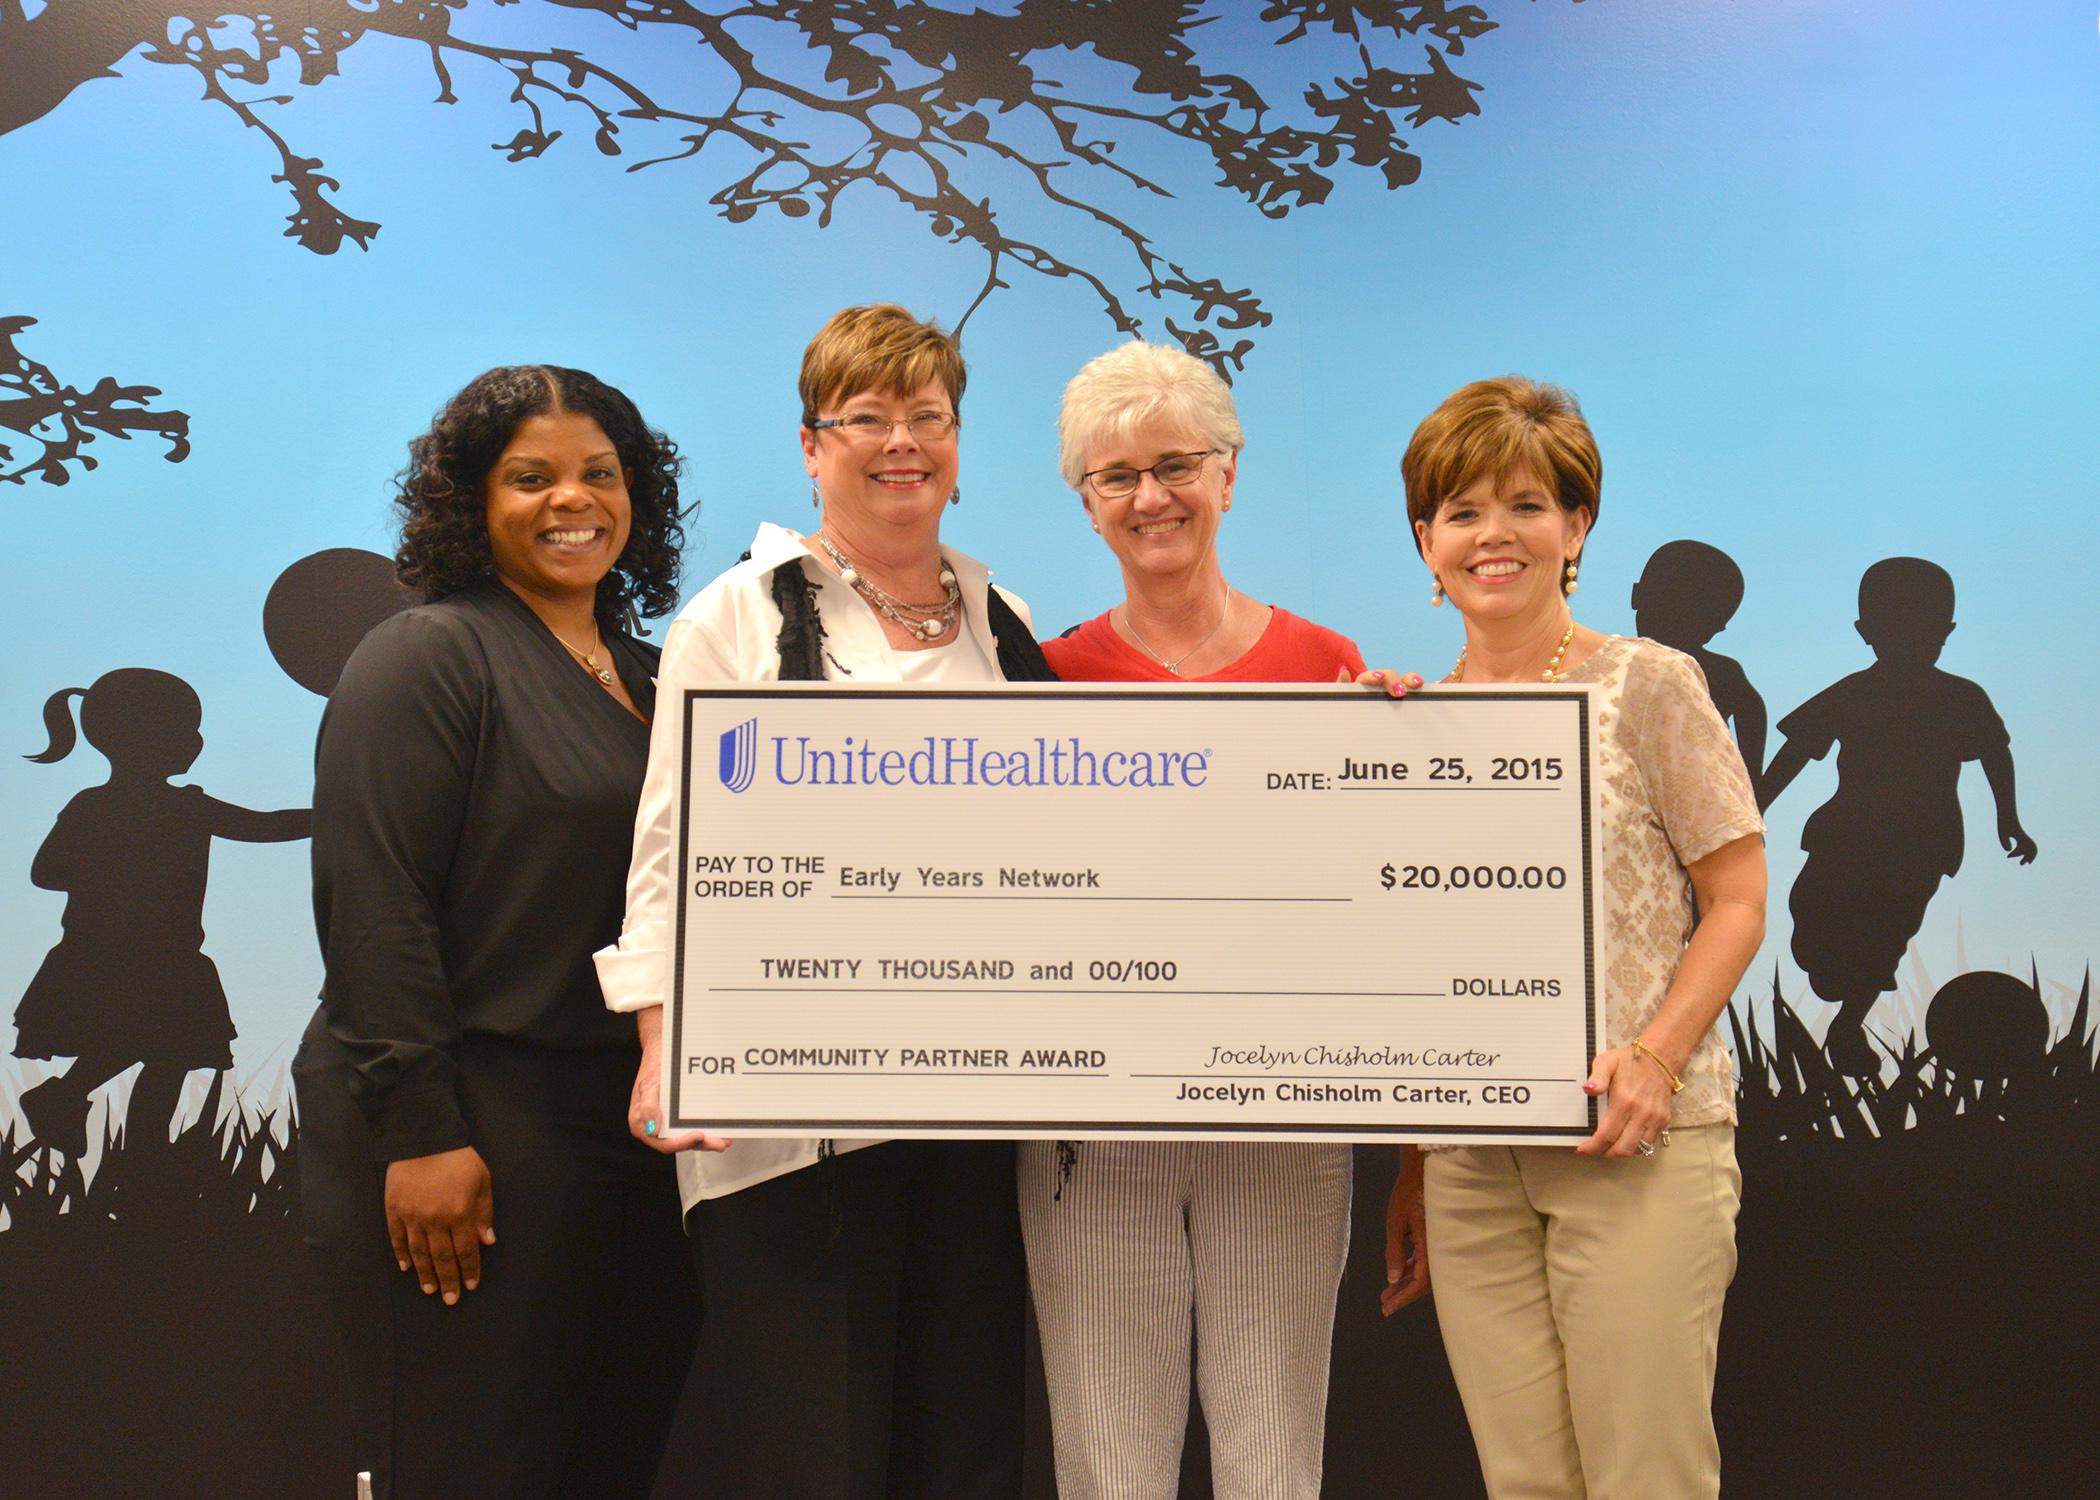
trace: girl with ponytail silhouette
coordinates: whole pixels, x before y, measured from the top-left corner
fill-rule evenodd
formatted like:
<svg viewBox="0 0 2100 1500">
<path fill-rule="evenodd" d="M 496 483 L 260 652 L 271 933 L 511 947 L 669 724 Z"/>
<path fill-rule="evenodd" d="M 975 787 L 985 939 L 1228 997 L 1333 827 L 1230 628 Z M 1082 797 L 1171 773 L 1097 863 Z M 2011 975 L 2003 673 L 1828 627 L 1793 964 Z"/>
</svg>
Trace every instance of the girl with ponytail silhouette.
<svg viewBox="0 0 2100 1500">
<path fill-rule="evenodd" d="M 127 1117 L 148 1134 L 166 1129 L 189 1070 L 230 1068 L 234 1028 L 216 967 L 203 950 L 202 914 L 212 838 L 272 843 L 307 837 L 311 814 L 305 809 L 262 812 L 220 801 L 196 786 L 170 784 L 191 767 L 202 748 L 200 700 L 183 679 L 153 669 L 125 668 L 104 674 L 89 688 L 58 691 L 44 705 L 49 747 L 29 760 L 49 764 L 66 758 L 76 743 L 71 700 L 79 697 L 79 731 L 111 764 L 107 782 L 80 791 L 62 810 L 31 865 L 36 887 L 67 892 L 62 938 L 46 957 L 15 1011 L 18 1058 L 74 1058 L 71 1068 L 23 1093 L 21 1107 L 39 1144 L 76 1159 L 85 1151 L 89 1093 L 135 1063 L 144 1062 Z"/>
</svg>

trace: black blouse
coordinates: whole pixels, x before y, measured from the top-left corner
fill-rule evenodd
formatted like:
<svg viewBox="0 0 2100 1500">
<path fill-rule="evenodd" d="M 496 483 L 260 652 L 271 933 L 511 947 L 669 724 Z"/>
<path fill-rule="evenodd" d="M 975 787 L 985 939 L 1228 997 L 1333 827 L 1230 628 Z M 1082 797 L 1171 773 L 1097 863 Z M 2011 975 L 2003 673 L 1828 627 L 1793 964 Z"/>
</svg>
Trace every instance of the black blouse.
<svg viewBox="0 0 2100 1500">
<path fill-rule="evenodd" d="M 605 1009 L 590 955 L 619 936 L 634 820 L 647 757 L 649 728 L 588 676 L 529 608 L 507 589 L 492 583 L 395 616 L 374 629 L 351 656 L 322 720 L 317 749 L 312 848 L 316 921 L 325 964 L 321 1011 L 328 1031 L 350 1054 L 352 1091 L 372 1127 L 377 1158 L 387 1162 L 469 1144 L 454 1085 L 454 1053 L 463 1035 L 484 1034 L 564 1048 L 638 1048 L 632 1019 Z M 603 637 L 627 691 L 645 715 L 653 711 L 657 649 L 610 631 Z"/>
</svg>

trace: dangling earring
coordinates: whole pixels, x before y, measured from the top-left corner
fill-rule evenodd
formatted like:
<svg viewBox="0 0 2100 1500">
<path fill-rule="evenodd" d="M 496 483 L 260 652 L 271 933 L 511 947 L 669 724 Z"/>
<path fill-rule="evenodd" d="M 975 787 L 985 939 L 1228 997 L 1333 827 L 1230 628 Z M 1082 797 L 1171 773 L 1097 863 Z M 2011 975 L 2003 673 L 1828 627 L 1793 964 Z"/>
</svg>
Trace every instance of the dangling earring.
<svg viewBox="0 0 2100 1500">
<path fill-rule="evenodd" d="M 961 498 L 959 483 L 952 490 L 948 502 L 951 506 L 955 506 L 959 505 Z"/>
<path fill-rule="evenodd" d="M 821 510 L 822 504 L 822 496 L 817 479 L 812 475 L 811 482 L 811 497 L 813 507 Z"/>
<path fill-rule="evenodd" d="M 1442 607 L 1445 602 L 1445 593 L 1440 576 L 1433 575 L 1433 581 L 1431 601 L 1433 607 Z"/>
<path fill-rule="evenodd" d="M 1578 566 L 1576 560 L 1572 558 L 1567 561 L 1565 568 L 1563 587 L 1564 597 L 1573 595 L 1578 589 Z"/>
</svg>

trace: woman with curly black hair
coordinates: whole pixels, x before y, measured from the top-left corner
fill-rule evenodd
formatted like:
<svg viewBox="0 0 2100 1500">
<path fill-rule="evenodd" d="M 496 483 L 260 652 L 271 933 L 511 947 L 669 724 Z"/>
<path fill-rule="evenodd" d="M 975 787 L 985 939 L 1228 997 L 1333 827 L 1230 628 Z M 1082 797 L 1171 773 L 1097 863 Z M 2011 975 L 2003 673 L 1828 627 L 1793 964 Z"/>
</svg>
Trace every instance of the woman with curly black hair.
<svg viewBox="0 0 2100 1500">
<path fill-rule="evenodd" d="M 646 764 L 658 652 L 627 633 L 635 612 L 660 615 L 673 606 L 681 541 L 677 451 L 622 394 L 580 370 L 524 365 L 488 371 L 455 396 L 414 444 L 399 484 L 399 577 L 429 600 L 375 628 L 350 659 L 324 716 L 317 749 L 313 844 L 315 913 L 326 966 L 321 1002 L 296 1062 L 306 1235 L 324 1261 L 360 1408 L 358 1457 L 383 1497 L 647 1495 L 668 1429 L 697 1326 L 699 1310 L 669 1162 L 627 1135 L 627 1098 L 641 1054 L 632 1025 L 604 1010 L 590 955 L 619 934 L 631 828 Z"/>
</svg>

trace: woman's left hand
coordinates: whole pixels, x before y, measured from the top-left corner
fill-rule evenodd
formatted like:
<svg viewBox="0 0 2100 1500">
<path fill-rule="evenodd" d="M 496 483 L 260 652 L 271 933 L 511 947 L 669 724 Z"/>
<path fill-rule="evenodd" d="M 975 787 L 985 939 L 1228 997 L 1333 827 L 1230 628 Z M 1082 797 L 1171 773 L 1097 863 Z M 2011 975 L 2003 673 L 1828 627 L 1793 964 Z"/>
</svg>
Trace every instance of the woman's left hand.
<svg viewBox="0 0 2100 1500">
<path fill-rule="evenodd" d="M 1583 1087 L 1586 1093 L 1608 1095 L 1608 1103 L 1595 1133 L 1575 1148 L 1578 1154 L 1624 1158 L 1638 1153 L 1644 1144 L 1654 1149 L 1669 1124 L 1672 1089 L 1668 1078 L 1656 1062 L 1635 1055 L 1628 1046 L 1599 1053 Z"/>
<path fill-rule="evenodd" d="M 1344 668 L 1338 671 L 1337 683 L 1353 683 L 1363 687 L 1382 688 L 1394 699 L 1405 697 L 1409 690 L 1423 688 L 1425 679 L 1419 674 L 1398 672 L 1390 669 L 1370 669 L 1353 677 Z"/>
</svg>

